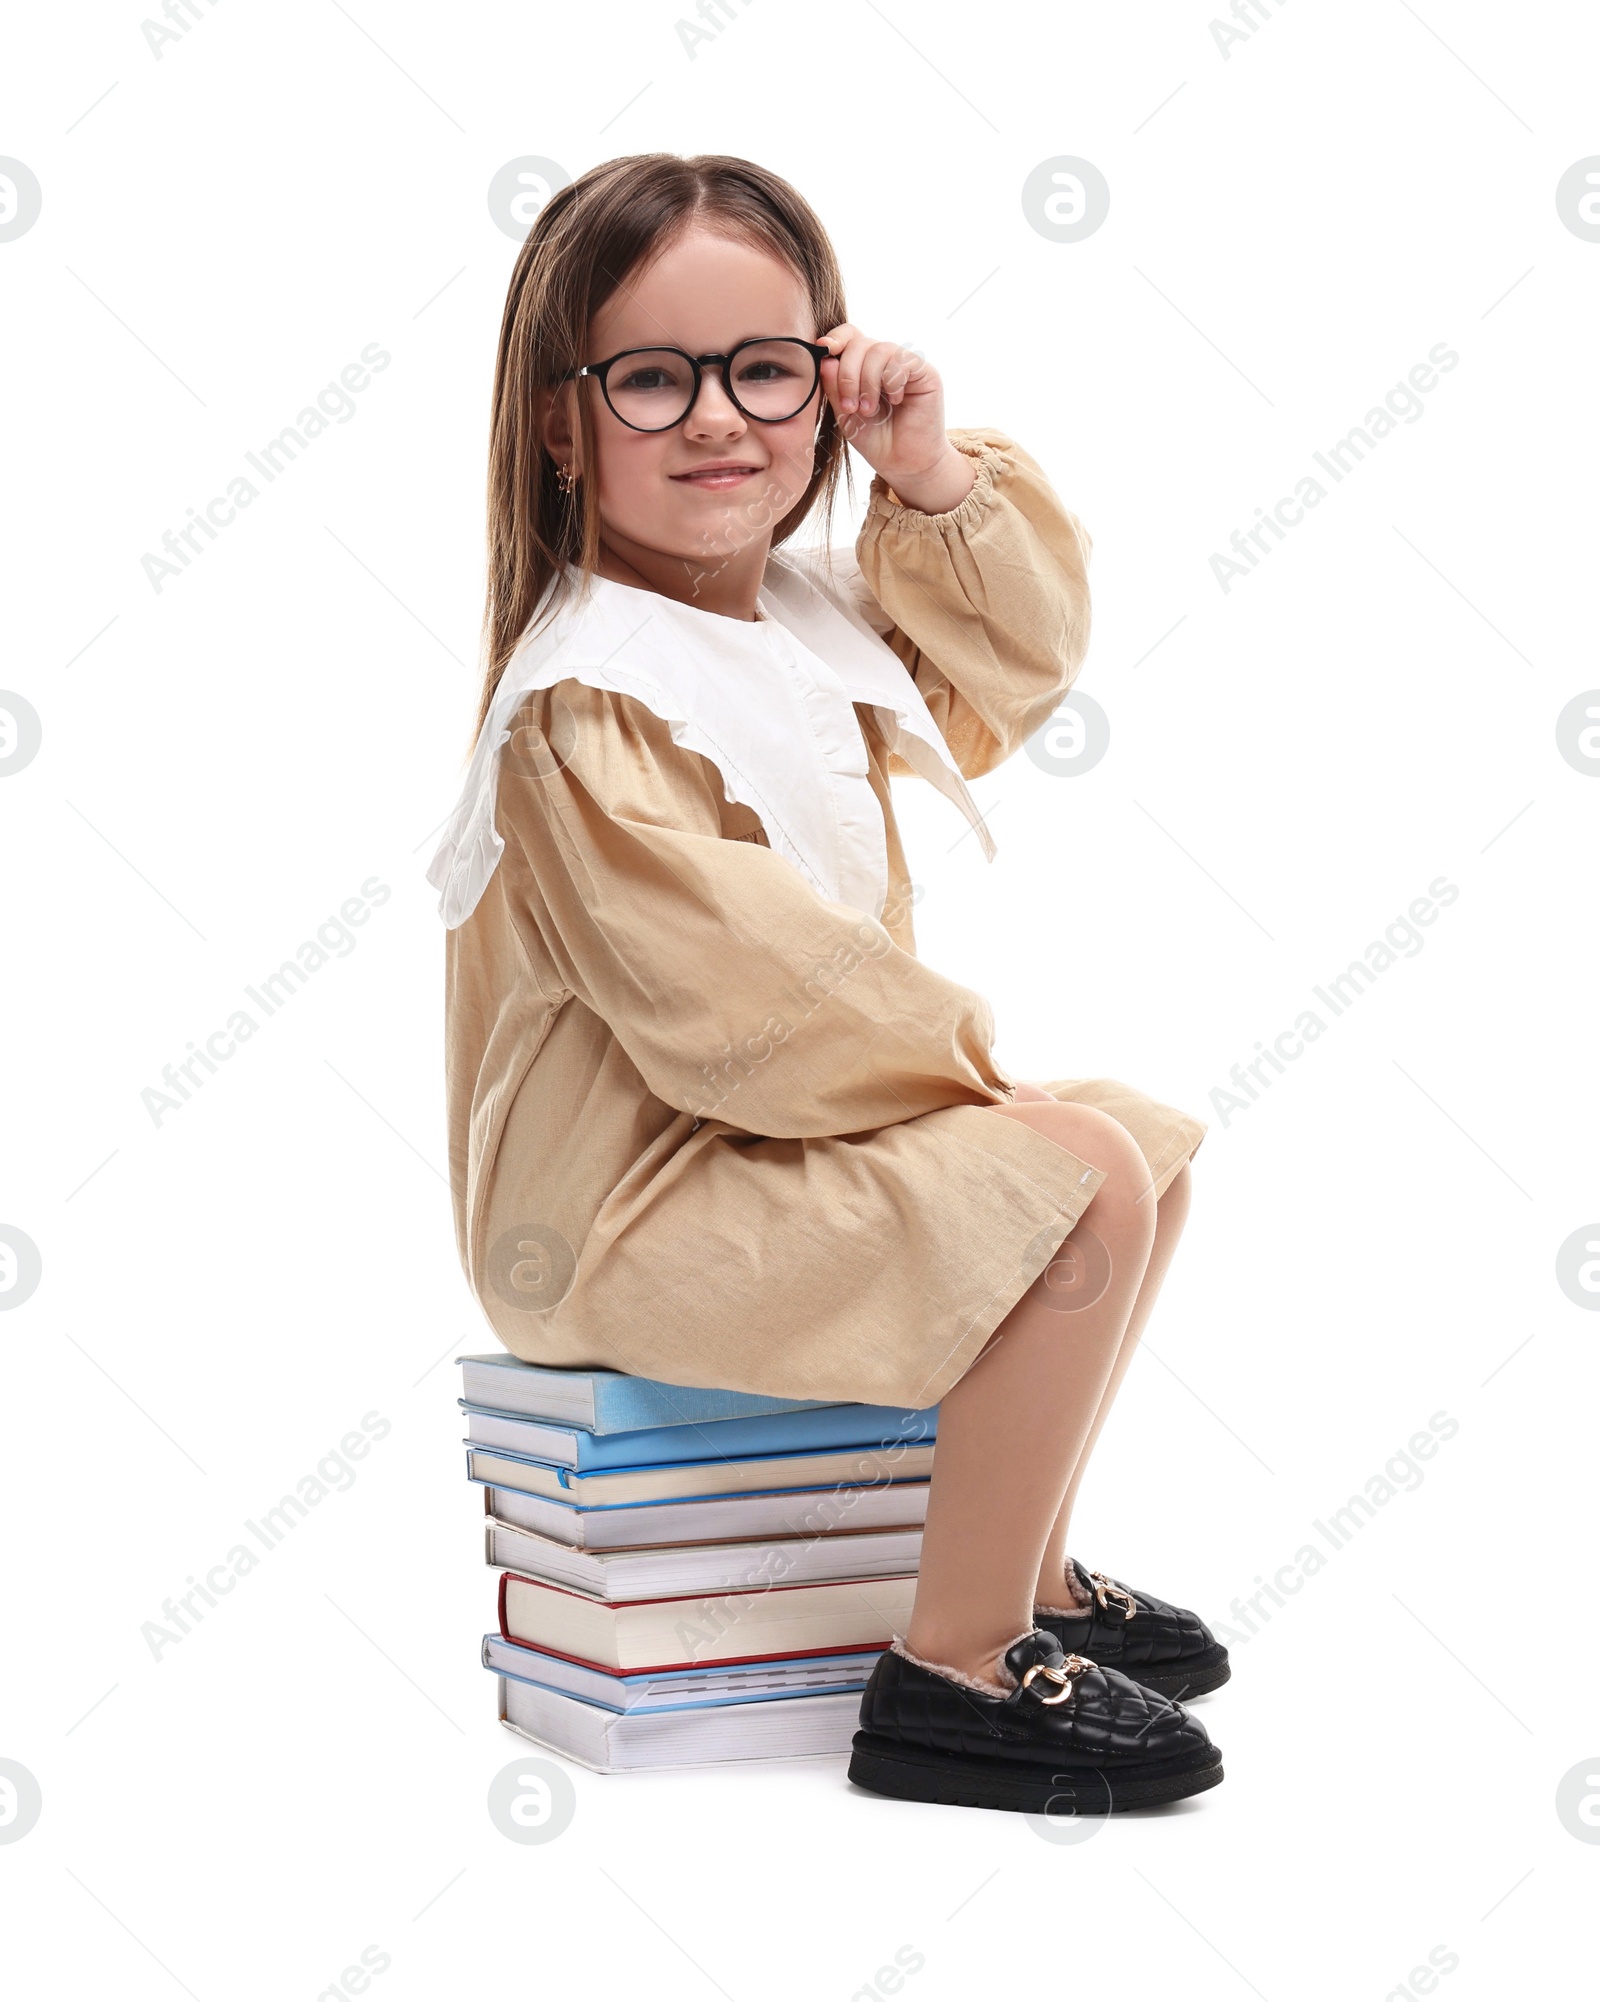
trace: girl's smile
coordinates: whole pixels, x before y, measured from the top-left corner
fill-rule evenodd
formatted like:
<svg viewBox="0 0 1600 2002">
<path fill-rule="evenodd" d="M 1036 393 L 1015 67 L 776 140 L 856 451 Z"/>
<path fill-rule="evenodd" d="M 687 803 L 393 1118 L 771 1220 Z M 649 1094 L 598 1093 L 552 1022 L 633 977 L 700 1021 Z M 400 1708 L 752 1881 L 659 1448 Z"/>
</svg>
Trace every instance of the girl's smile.
<svg viewBox="0 0 1600 2002">
<path fill-rule="evenodd" d="M 733 490 L 756 476 L 763 469 L 745 462 L 718 462 L 669 476 L 676 482 L 689 487 L 717 493 Z"/>
</svg>

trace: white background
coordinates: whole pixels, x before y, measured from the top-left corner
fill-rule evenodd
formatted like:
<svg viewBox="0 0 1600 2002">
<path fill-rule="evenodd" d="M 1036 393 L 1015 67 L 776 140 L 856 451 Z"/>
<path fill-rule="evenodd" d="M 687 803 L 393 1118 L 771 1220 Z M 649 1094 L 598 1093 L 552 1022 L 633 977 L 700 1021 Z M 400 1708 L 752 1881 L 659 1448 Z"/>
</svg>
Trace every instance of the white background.
<svg viewBox="0 0 1600 2002">
<path fill-rule="evenodd" d="M 155 56 L 133 5 L 21 9 L 10 26 L 0 147 L 39 177 L 41 218 L 0 251 L 6 333 L 6 685 L 40 712 L 41 753 L 0 787 L 11 957 L 0 1218 L 40 1246 L 39 1290 L 0 1320 L 5 1560 L 0 1749 L 40 1781 L 40 1823 L 0 1856 L 15 1993 L 312 2000 L 373 1945 L 382 2001 L 615 1986 L 666 1998 L 859 1998 L 905 1946 L 914 1998 L 1052 1991 L 1283 1999 L 1574 1993 L 1599 1852 L 1558 1820 L 1557 1782 L 1595 1759 L 1592 1433 L 1599 1324 L 1556 1285 L 1557 1249 L 1600 1214 L 1592 1037 L 1596 782 L 1558 755 L 1556 716 L 1600 678 L 1594 643 L 1595 304 L 1600 253 L 1557 216 L 1560 175 L 1599 149 L 1600 24 L 1578 4 L 1511 11 L 1475 0 L 1278 5 L 1224 56 L 1204 5 L 942 8 L 755 0 L 690 58 L 670 8 L 196 3 L 199 19 Z M 423 870 L 458 787 L 475 696 L 487 394 L 512 243 L 485 202 L 502 164 L 660 150 L 747 154 L 794 180 L 834 235 L 857 324 L 924 349 L 944 375 L 951 425 L 998 425 L 1026 445 L 1094 535 L 1095 641 L 1079 684 L 1111 717 L 1110 753 L 1081 777 L 1052 777 L 1024 755 L 975 787 L 1001 850 L 991 867 L 935 793 L 898 781 L 925 959 L 992 998 L 1013 1076 L 1122 1076 L 1208 1120 L 1189 1232 L 1087 1488 L 1073 1542 L 1080 1556 L 1233 1628 L 1234 1681 L 1198 1707 L 1228 1766 L 1215 1793 L 1053 1845 L 1023 1816 L 897 1805 L 848 1788 L 841 1759 L 627 1779 L 576 1772 L 577 1814 L 558 1841 L 514 1846 L 488 1820 L 485 1790 L 522 1744 L 497 1724 L 477 1641 L 492 1619 L 477 1493 L 464 1484 L 453 1354 L 494 1345 L 458 1270 L 443 1169 L 441 927 Z M 140 1630 L 371 1410 L 392 1426 L 358 1471 L 186 1638 L 154 1660 Z M 334 960 L 180 1109 L 154 1124 L 140 1096 L 371 876 L 393 892 Z M 336 425 L 158 593 L 140 565 L 371 342 L 393 356 Z M 1441 341 L 1460 362 L 1257 568 L 1224 593 L 1209 563 Z M 1257 1103 L 1224 1112 L 1213 1094 L 1442 874 L 1460 895 Z M 1251 1633 L 1233 1610 L 1438 1411 L 1460 1428 L 1424 1472 Z M 1108 222 L 1082 243 L 1052 243 L 1023 214 L 1026 176 L 1059 154 L 1092 160 L 1112 188 Z M 1460 1962 L 1437 1986 L 1400 1987 L 1438 1946 Z"/>
</svg>

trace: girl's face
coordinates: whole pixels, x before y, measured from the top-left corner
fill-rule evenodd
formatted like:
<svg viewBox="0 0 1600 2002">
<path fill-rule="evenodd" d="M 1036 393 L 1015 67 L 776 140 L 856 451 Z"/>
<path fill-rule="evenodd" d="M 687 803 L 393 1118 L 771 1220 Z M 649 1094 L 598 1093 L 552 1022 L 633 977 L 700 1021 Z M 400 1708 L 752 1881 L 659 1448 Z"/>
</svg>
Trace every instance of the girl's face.
<svg viewBox="0 0 1600 2002">
<path fill-rule="evenodd" d="M 778 423 L 746 419 L 726 395 L 721 368 L 707 367 L 693 408 L 682 423 L 664 431 L 637 432 L 613 414 L 593 377 L 562 385 L 546 416 L 546 441 L 557 461 L 573 464 L 583 479 L 597 481 L 602 540 L 610 551 L 645 576 L 659 577 L 663 557 L 721 575 L 760 575 L 774 526 L 802 496 L 814 471 L 815 440 L 823 403 L 821 387 L 797 414 Z M 598 361 L 624 350 L 662 344 L 680 348 L 692 356 L 726 352 L 751 336 L 818 337 L 804 283 L 796 271 L 771 253 L 738 240 L 694 229 L 627 278 L 593 320 L 585 361 Z M 588 395 L 598 450 L 598 466 L 583 465 L 577 454 L 574 394 Z"/>
</svg>

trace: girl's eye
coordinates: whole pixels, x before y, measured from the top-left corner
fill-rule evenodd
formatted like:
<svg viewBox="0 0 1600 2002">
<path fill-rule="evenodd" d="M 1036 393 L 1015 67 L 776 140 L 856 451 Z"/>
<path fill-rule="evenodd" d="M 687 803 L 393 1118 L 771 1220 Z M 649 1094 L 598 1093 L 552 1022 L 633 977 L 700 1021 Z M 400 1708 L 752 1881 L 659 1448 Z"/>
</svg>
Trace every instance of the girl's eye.
<svg viewBox="0 0 1600 2002">
<path fill-rule="evenodd" d="M 673 350 L 647 349 L 638 352 L 612 375 L 610 380 L 613 394 L 635 397 L 659 396 L 667 392 L 680 392 L 686 388 L 690 377 L 687 365 Z"/>
</svg>

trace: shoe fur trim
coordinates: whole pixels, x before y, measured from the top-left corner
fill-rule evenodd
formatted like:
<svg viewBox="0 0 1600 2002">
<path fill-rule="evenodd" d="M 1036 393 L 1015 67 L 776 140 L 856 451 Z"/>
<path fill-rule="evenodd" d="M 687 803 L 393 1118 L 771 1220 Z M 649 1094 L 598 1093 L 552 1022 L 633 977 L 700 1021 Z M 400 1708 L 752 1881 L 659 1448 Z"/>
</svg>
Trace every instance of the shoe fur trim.
<svg viewBox="0 0 1600 2002">
<path fill-rule="evenodd" d="M 1083 1619 L 1092 1611 L 1092 1600 L 1089 1605 L 1081 1607 L 1062 1607 L 1043 1604 L 1036 1604 L 1034 1611 L 1076 1620 Z"/>
<path fill-rule="evenodd" d="M 1096 1601 L 1093 1593 L 1082 1586 L 1073 1568 L 1073 1561 L 1069 1558 L 1064 1565 L 1062 1579 L 1070 1604 L 1065 1607 L 1046 1607 L 1041 1610 L 1065 1613 L 1072 1617 L 1082 1617 L 1093 1613 Z M 1077 1596 L 1080 1591 L 1085 1593 L 1081 1600 Z"/>
<path fill-rule="evenodd" d="M 989 1695 L 1007 1696 L 1017 1685 L 1017 1679 L 1006 1666 L 1002 1656 L 1018 1641 L 1027 1638 L 1035 1629 L 1031 1625 L 1006 1643 L 1000 1652 L 1002 1658 L 997 1664 L 1000 1674 L 1006 1679 L 1002 1682 L 991 1682 L 972 1676 L 949 1665 L 937 1663 L 915 1654 L 898 1634 L 891 1638 L 890 1650 L 913 1664 L 964 1687 Z"/>
</svg>

